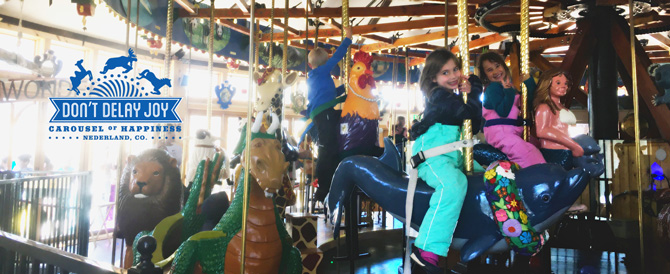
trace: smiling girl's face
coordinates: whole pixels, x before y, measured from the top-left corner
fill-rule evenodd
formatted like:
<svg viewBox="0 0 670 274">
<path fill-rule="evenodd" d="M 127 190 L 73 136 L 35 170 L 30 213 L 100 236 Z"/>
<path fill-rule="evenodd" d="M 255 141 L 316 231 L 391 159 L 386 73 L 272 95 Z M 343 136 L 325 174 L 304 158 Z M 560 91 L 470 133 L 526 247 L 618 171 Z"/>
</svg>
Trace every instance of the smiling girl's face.
<svg viewBox="0 0 670 274">
<path fill-rule="evenodd" d="M 459 83 L 461 79 L 461 72 L 454 61 L 450 59 L 444 65 L 433 80 L 436 83 L 440 86 L 444 88 L 453 90 L 458 88 Z"/>
<path fill-rule="evenodd" d="M 483 68 L 487 78 L 492 82 L 497 82 L 502 83 L 506 76 L 507 76 L 503 65 L 496 62 L 492 62 L 488 60 L 484 60 L 482 63 Z"/>
</svg>

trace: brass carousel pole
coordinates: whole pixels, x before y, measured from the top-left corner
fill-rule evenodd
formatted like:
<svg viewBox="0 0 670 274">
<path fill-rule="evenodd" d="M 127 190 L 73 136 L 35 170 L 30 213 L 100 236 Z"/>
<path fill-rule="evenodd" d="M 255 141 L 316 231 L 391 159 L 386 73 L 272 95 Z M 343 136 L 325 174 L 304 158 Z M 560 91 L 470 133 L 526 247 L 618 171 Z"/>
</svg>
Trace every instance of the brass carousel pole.
<svg viewBox="0 0 670 274">
<path fill-rule="evenodd" d="M 274 34 L 274 18 L 275 0 L 272 0 L 271 3 L 270 24 L 270 34 L 269 50 L 268 48 L 269 52 L 268 66 L 271 67 L 273 66 L 273 54 Z"/>
<path fill-rule="evenodd" d="M 245 158 L 244 158 L 246 170 L 244 172 L 243 188 L 242 233 L 241 262 L 240 273 L 245 274 L 245 259 L 246 249 L 247 227 L 249 196 L 249 177 L 250 153 L 251 133 L 251 124 L 253 96 L 255 93 L 255 87 L 253 79 L 254 67 L 253 61 L 255 61 L 254 56 L 255 55 L 254 48 L 256 29 L 252 26 L 250 27 L 249 44 L 249 64 L 248 71 L 249 75 L 248 90 L 247 120 L 245 141 L 247 145 L 245 147 L 244 152 Z M 255 0 L 251 0 L 250 7 L 250 18 L 249 22 L 253 23 L 255 20 Z"/>
<path fill-rule="evenodd" d="M 164 70 L 165 68 L 164 74 L 164 78 L 170 78 L 171 56 L 172 35 L 173 27 L 174 0 L 168 0 L 167 14 L 166 29 L 166 38 L 165 53 Z M 161 93 L 164 95 L 171 95 L 171 88 L 165 87 L 167 92 Z"/>
<path fill-rule="evenodd" d="M 288 53 L 288 25 L 289 15 L 288 11 L 289 7 L 289 0 L 285 0 L 285 4 L 284 23 L 283 39 L 283 43 L 282 70 L 282 78 L 285 78 L 287 74 L 288 70 L 287 63 Z M 283 98 L 283 91 L 281 97 Z M 283 104 L 283 99 L 282 101 L 282 106 Z"/>
<path fill-rule="evenodd" d="M 124 161 L 127 157 L 125 152 L 126 152 L 127 145 L 126 141 L 121 141 L 119 145 L 117 164 L 118 167 L 122 167 L 125 163 Z M 128 8 L 126 32 L 126 37 L 125 46 L 127 50 L 130 46 L 130 42 L 129 40 L 130 34 L 130 17 L 131 5 L 130 0 L 128 0 L 127 6 Z M 117 217 L 118 207 L 118 189 L 113 193 L 114 197 L 114 206 L 113 217 L 115 221 Z M 112 238 L 114 239 L 114 243 L 112 247 L 112 257 L 111 262 L 113 266 L 115 262 L 116 248 L 116 231 L 114 231 Z M 123 174 L 123 168 L 117 168 L 117 178 L 121 178 Z M 120 267 L 124 266 L 124 262 L 125 256 L 121 255 L 119 258 Z M 9 144 L 11 149 L 13 140 L 10 134 L 10 140 Z M 11 150 L 10 151 L 9 159 L 10 167 L 11 169 Z M 124 254 L 124 247 L 123 243 L 121 249 L 121 254 Z M 12 114 L 14 105 L 12 104 Z M 137 44 L 137 36 L 135 42 Z M 12 125 L 14 122 L 12 118 Z M 10 128 L 14 128 L 11 125 Z M 135 47 L 137 50 L 137 46 Z"/>
<path fill-rule="evenodd" d="M 467 0 L 457 0 L 458 18 L 458 34 L 459 48 L 462 65 L 462 73 L 465 75 L 469 75 L 469 44 L 468 23 L 467 4 Z M 464 150 L 464 166 L 466 174 L 471 174 L 473 170 L 473 156 L 472 147 L 466 147 Z M 464 120 L 462 130 L 463 139 L 473 139 L 471 120 Z M 463 98 L 467 103 L 467 93 L 462 93 Z"/>
<path fill-rule="evenodd" d="M 520 12 L 521 16 L 520 33 L 520 46 L 521 68 L 521 75 L 524 76 L 529 74 L 529 0 L 521 0 L 521 8 Z M 525 122 L 528 118 L 528 90 L 525 84 L 521 84 L 521 106 L 522 118 Z M 523 136 L 524 140 L 529 141 L 529 126 L 524 124 L 523 129 Z"/>
<path fill-rule="evenodd" d="M 393 60 L 392 67 L 393 71 L 392 72 L 392 88 L 393 94 L 395 94 L 397 82 L 397 58 L 396 53 L 397 55 L 397 49 L 395 48 L 390 50 L 390 54 L 391 52 Z M 391 114 L 390 121 L 391 125 L 389 129 L 389 133 L 392 134 L 392 139 L 394 144 L 396 143 L 395 124 L 397 120 L 396 106 L 395 102 L 391 107 Z"/>
<path fill-rule="evenodd" d="M 260 49 L 260 40 L 261 36 L 260 25 L 260 20 L 257 19 L 255 22 L 255 26 L 251 26 L 256 28 L 256 32 L 257 34 L 255 37 L 256 44 L 255 42 L 255 47 L 254 62 L 255 66 L 254 67 L 254 71 L 259 72 L 260 72 L 260 63 L 259 58 L 260 60 L 260 53 L 259 55 Z"/>
<path fill-rule="evenodd" d="M 288 74 L 288 40 L 289 12 L 288 14 L 289 6 L 289 0 L 285 0 L 284 26 L 283 37 L 282 73 L 282 80 L 285 81 Z M 280 106 L 279 106 L 281 110 L 280 121 L 285 121 L 284 100 L 284 90 L 282 90 L 279 97 L 280 101 Z M 283 128 L 280 122 L 279 132 L 280 140 L 284 141 L 282 132 Z"/>
<path fill-rule="evenodd" d="M 345 33 L 345 29 L 350 26 L 349 16 L 348 12 L 349 8 L 349 0 L 342 0 L 342 24 L 343 36 L 346 37 L 347 33 Z M 348 48 L 344 60 L 344 78 L 343 80 L 345 84 L 348 82 L 350 70 L 351 62 L 350 58 L 351 54 L 351 50 L 352 49 Z"/>
<path fill-rule="evenodd" d="M 444 29 L 445 33 L 444 42 L 445 48 L 449 49 L 448 48 L 449 45 L 448 40 L 448 1 L 445 0 L 445 8 L 444 12 L 445 16 L 444 15 L 445 23 L 445 27 Z"/>
<path fill-rule="evenodd" d="M 639 95 L 637 79 L 636 62 L 636 55 L 635 44 L 636 38 L 634 32 L 634 26 L 633 17 L 634 5 L 633 0 L 629 0 L 629 32 L 630 38 L 631 64 L 631 74 L 633 90 L 634 119 L 635 121 L 634 125 L 635 135 L 635 145 L 636 151 L 635 155 L 637 172 L 639 174 L 643 174 L 641 163 L 640 132 L 639 101 L 638 97 Z M 639 237 L 640 247 L 640 253 L 641 273 L 645 273 L 645 259 L 643 219 L 643 189 L 641 176 L 637 176 L 638 206 Z"/>
<path fill-rule="evenodd" d="M 126 51 L 128 47 L 129 49 L 130 30 L 131 13 L 132 11 L 131 4 L 131 0 L 127 0 L 127 9 L 126 22 L 127 20 L 126 29 Z"/>
<path fill-rule="evenodd" d="M 405 121 L 406 123 L 406 127 L 409 135 L 409 126 L 411 122 L 410 117 L 410 103 L 411 95 L 410 88 L 410 70 L 409 66 L 410 62 L 409 57 L 409 48 L 405 48 L 405 69 L 406 77 L 405 86 L 407 94 L 407 108 Z M 403 146 L 404 150 L 403 154 L 405 157 L 400 157 L 404 160 L 402 164 L 404 169 L 406 165 L 406 156 L 411 151 L 409 148 L 410 144 L 409 137 L 408 135 L 407 138 L 405 145 Z M 444 5 L 446 6 L 446 1 Z M 447 37 L 447 35 L 444 36 Z M 446 7 L 445 9 L 446 12 Z"/>
<path fill-rule="evenodd" d="M 308 12 L 310 3 L 305 0 L 305 38 L 304 42 L 305 50 L 305 66 L 304 71 L 305 75 L 305 79 L 307 78 L 308 68 L 308 47 L 309 35 L 308 33 L 309 29 Z M 300 188 L 302 200 L 302 212 L 307 214 L 308 210 L 307 196 L 308 194 L 306 190 L 307 178 L 306 169 L 307 168 L 303 167 L 303 172 L 301 172 Z M 305 158 L 304 162 L 308 161 Z"/>
<path fill-rule="evenodd" d="M 206 109 L 207 123 L 207 128 L 211 133 L 212 100 L 213 98 L 214 85 L 213 64 L 213 58 L 214 54 L 213 49 L 214 34 L 216 30 L 215 27 L 214 11 L 215 11 L 215 0 L 210 0 L 210 10 L 209 27 L 210 29 L 208 37 L 208 63 L 209 83 L 208 96 Z"/>
</svg>

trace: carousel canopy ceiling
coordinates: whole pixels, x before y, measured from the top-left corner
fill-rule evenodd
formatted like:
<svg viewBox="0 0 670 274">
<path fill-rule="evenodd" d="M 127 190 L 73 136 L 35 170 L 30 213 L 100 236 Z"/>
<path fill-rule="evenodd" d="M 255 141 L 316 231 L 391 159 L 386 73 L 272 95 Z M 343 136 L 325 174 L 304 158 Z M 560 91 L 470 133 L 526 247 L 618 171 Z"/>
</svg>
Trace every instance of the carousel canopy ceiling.
<svg viewBox="0 0 670 274">
<path fill-rule="evenodd" d="M 456 21 L 456 1 L 447 1 L 447 18 L 449 29 L 444 28 L 445 1 L 373 0 L 351 0 L 349 14 L 355 35 L 356 47 L 367 51 L 379 53 L 378 60 L 389 61 L 392 53 L 404 57 L 406 53 L 401 48 L 408 47 L 412 65 L 419 64 L 428 51 L 445 45 L 445 34 L 449 43 L 455 42 L 457 36 Z M 341 0 L 312 1 L 308 17 L 313 21 L 306 29 L 305 12 L 305 0 L 289 0 L 286 6 L 284 1 L 275 0 L 275 31 L 269 29 L 272 0 L 261 0 L 257 2 L 257 17 L 261 20 L 262 42 L 277 41 L 282 42 L 284 27 L 288 29 L 290 45 L 294 46 L 289 51 L 289 67 L 302 70 L 304 66 L 304 41 L 308 36 L 311 49 L 316 29 L 314 22 L 320 22 L 318 33 L 320 43 L 338 46 L 341 35 Z M 125 44 L 126 36 L 127 0 L 105 0 L 99 3 L 93 16 L 86 17 L 86 32 L 83 28 L 82 17 L 78 15 L 74 3 L 59 1 L 28 0 L 8 0 L 0 9 L 0 14 L 17 18 L 22 16 L 24 20 L 90 36 Z M 576 20 L 587 15 L 593 6 L 612 6 L 625 17 L 629 14 L 626 0 L 588 0 L 584 1 L 530 0 L 530 16 L 532 37 L 531 49 L 545 49 L 544 56 L 550 62 L 560 62 L 567 49 L 564 39 L 544 39 L 555 37 L 568 37 L 576 31 Z M 477 52 L 481 48 L 499 49 L 502 41 L 511 41 L 511 36 L 518 30 L 519 16 L 519 1 L 509 0 L 470 0 L 468 9 L 472 51 Z M 245 60 L 248 56 L 248 36 L 249 0 L 216 0 L 214 14 L 218 21 L 215 37 L 214 49 L 218 56 Z M 647 49 L 654 62 L 670 62 L 668 54 L 670 40 L 667 35 L 670 23 L 670 5 L 667 0 L 646 0 L 636 2 L 635 16 L 639 30 L 638 39 L 648 40 Z M 209 30 L 206 21 L 210 14 L 209 1 L 205 1 L 191 13 L 178 4 L 187 0 L 175 1 L 174 41 L 180 45 L 206 50 L 206 34 Z M 167 0 L 130 0 L 130 20 L 139 25 L 141 29 L 160 36 L 165 36 Z M 287 27 L 283 22 L 287 6 L 290 19 Z M 134 45 L 134 29 L 131 29 L 130 43 Z M 140 40 L 140 47 L 148 48 L 145 41 Z M 267 55 L 261 62 L 268 64 Z M 274 53 L 281 52 L 281 47 L 277 47 Z M 140 10 L 139 17 L 135 11 L 137 6 Z"/>
</svg>

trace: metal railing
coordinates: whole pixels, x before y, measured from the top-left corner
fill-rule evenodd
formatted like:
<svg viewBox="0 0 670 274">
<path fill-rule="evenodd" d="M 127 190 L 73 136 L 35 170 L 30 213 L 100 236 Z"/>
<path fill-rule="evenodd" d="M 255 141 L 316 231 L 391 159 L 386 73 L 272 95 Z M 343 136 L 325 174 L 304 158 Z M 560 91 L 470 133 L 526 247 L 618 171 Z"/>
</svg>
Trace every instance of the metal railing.
<svg viewBox="0 0 670 274">
<path fill-rule="evenodd" d="M 138 273 L 138 271 L 129 271 L 115 267 L 105 263 L 100 263 L 80 255 L 69 253 L 48 245 L 31 240 L 26 239 L 6 232 L 0 231 L 0 273 L 7 274 L 20 274 L 55 273 L 68 274 L 72 273 L 87 274 L 113 274 Z"/>
<path fill-rule="evenodd" d="M 92 179 L 91 172 L 81 172 L 46 176 L 21 178 L 6 180 L 0 180 L 0 230 L 31 240 L 40 242 L 58 249 L 86 257 L 88 253 L 91 200 L 91 187 Z"/>
</svg>

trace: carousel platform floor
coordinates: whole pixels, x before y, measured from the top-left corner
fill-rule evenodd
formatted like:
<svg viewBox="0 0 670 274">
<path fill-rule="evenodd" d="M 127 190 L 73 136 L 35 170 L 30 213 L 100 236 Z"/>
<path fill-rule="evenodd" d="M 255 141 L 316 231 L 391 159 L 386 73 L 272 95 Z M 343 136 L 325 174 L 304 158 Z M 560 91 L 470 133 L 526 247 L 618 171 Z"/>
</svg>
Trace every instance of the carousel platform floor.
<svg viewBox="0 0 670 274">
<path fill-rule="evenodd" d="M 369 252 L 370 256 L 355 261 L 355 274 L 372 273 L 380 273 L 389 274 L 398 273 L 398 268 L 402 263 L 402 224 L 387 214 L 387 226 L 382 228 L 380 219 L 377 214 L 373 214 L 373 223 L 371 227 L 362 228 L 359 233 L 359 252 Z M 551 269 L 554 274 L 569 274 L 578 273 L 583 274 L 610 273 L 637 273 L 627 269 L 624 263 L 626 255 L 619 253 L 617 257 L 613 252 L 586 251 L 569 249 L 551 248 Z M 321 214 L 318 224 L 317 246 L 324 252 L 324 258 L 319 267 L 317 273 L 329 274 L 334 273 L 349 273 L 349 261 L 340 261 L 333 259 L 339 255 L 346 255 L 345 239 L 341 236 L 338 248 L 338 241 L 333 241 L 333 229 L 330 223 L 325 222 L 325 218 Z M 97 241 L 92 241 L 89 246 L 89 257 L 100 262 L 111 263 L 112 251 L 112 241 L 110 237 L 97 237 Z M 116 266 L 119 264 L 121 240 L 117 240 Z M 485 273 L 508 273 L 504 270 L 492 270 Z M 343 230 L 340 235 L 344 236 Z"/>
</svg>

